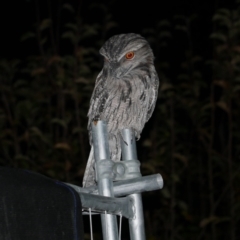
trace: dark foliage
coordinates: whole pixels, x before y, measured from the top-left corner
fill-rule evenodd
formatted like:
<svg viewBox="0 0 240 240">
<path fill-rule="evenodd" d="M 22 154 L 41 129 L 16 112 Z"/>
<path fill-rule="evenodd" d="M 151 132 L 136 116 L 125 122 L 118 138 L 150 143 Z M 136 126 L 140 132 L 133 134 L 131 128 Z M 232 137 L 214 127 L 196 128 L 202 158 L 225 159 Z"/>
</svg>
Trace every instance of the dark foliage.
<svg viewBox="0 0 240 240">
<path fill-rule="evenodd" d="M 234 240 L 240 238 L 239 223 L 240 208 L 239 169 L 240 133 L 239 128 L 240 110 L 240 9 L 237 1 L 234 7 L 215 9 L 214 15 L 204 18 L 199 14 L 170 14 L 163 19 L 153 19 L 152 28 L 146 25 L 139 33 L 146 37 L 153 48 L 156 58 L 156 66 L 161 82 L 161 87 L 155 113 L 145 128 L 138 146 L 143 175 L 161 173 L 164 179 L 165 185 L 161 191 L 144 194 L 145 220 L 148 239 L 164 239 L 168 240 L 179 239 L 229 239 Z M 93 89 L 95 78 L 102 66 L 98 53 L 99 48 L 108 37 L 123 30 L 110 13 L 112 8 L 115 12 L 118 5 L 114 0 L 109 6 L 97 1 L 93 4 L 46 3 L 38 5 L 38 1 L 28 1 L 35 9 L 35 19 L 31 19 L 34 25 L 29 25 L 29 32 L 23 33 L 21 43 L 28 54 L 21 58 L 1 58 L 0 63 L 0 165 L 29 169 L 63 181 L 81 184 L 83 174 L 89 151 L 88 134 L 86 129 L 89 100 Z M 96 226 L 96 239 L 100 239 L 100 229 Z"/>
</svg>

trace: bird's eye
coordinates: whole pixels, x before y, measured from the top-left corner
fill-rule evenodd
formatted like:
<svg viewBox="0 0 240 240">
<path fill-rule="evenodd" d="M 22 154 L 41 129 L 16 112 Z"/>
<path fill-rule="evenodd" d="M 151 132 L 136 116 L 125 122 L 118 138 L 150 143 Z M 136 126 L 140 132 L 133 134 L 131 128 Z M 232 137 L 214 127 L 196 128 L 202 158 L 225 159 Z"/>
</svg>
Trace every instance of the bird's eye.
<svg viewBox="0 0 240 240">
<path fill-rule="evenodd" d="M 126 53 L 125 58 L 129 60 L 133 59 L 134 56 L 134 52 L 133 51 L 129 51 L 131 52 Z"/>
</svg>

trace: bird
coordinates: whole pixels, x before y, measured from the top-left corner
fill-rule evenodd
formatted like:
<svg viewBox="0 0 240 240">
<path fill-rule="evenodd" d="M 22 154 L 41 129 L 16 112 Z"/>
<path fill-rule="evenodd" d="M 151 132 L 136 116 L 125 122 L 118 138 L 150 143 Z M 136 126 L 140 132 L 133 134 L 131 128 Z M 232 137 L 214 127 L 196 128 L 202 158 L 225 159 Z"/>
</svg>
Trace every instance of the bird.
<svg viewBox="0 0 240 240">
<path fill-rule="evenodd" d="M 83 182 L 83 187 L 89 187 L 95 184 L 94 163 L 95 165 L 91 123 L 96 123 L 100 120 L 105 121 L 107 128 L 109 144 L 110 159 L 116 162 L 121 160 L 121 130 L 127 128 L 131 128 L 137 140 L 138 140 L 145 124 L 149 119 L 153 113 L 158 95 L 159 81 L 158 75 L 155 69 L 153 52 L 149 44 L 145 38 L 138 34 L 132 33 L 127 33 L 113 36 L 104 43 L 99 52 L 103 57 L 104 61 L 103 68 L 97 77 L 95 82 L 95 86 L 91 97 L 88 115 L 88 127 L 91 149 L 84 175 Z"/>
</svg>

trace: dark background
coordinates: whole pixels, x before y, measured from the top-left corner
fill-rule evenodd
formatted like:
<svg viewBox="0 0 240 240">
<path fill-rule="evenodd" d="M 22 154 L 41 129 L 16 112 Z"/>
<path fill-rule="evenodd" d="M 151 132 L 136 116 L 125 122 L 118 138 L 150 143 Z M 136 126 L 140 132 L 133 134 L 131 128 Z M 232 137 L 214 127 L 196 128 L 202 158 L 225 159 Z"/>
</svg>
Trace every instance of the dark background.
<svg viewBox="0 0 240 240">
<path fill-rule="evenodd" d="M 160 191 L 143 194 L 147 239 L 229 239 L 239 239 L 240 193 L 239 183 L 240 177 L 239 151 L 240 139 L 239 125 L 240 119 L 239 105 L 240 75 L 240 14 L 239 1 L 144 1 L 70 1 L 20 0 L 2 2 L 0 9 L 0 159 L 0 165 L 27 169 L 44 174 L 50 177 L 80 185 L 88 156 L 89 148 L 86 117 L 95 80 L 102 66 L 102 60 L 98 52 L 103 43 L 114 34 L 133 32 L 143 35 L 149 42 L 155 54 L 155 64 L 161 83 L 158 100 L 154 114 L 147 124 L 137 145 L 143 176 L 160 172 L 164 180 L 164 188 Z M 101 239 L 101 230 L 98 216 L 94 216 L 94 227 L 95 239 Z M 129 239 L 127 221 L 123 220 L 123 239 Z M 90 239 L 87 217 L 84 221 L 85 227 L 85 238 Z"/>
</svg>

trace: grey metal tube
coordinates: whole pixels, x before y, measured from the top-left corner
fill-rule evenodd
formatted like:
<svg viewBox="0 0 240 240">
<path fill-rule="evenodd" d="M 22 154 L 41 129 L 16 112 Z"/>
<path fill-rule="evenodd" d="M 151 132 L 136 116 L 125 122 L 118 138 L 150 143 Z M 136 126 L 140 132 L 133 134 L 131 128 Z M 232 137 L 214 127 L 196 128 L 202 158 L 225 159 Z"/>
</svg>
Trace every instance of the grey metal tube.
<svg viewBox="0 0 240 240">
<path fill-rule="evenodd" d="M 103 121 L 98 121 L 96 124 L 92 123 L 93 138 L 94 152 L 94 157 L 96 162 L 105 159 L 110 160 L 109 147 L 107 129 L 106 123 L 102 122 Z M 101 214 L 102 227 L 103 237 L 104 240 L 116 240 L 118 237 L 117 221 L 116 216 L 108 214 Z M 102 175 L 97 173 L 99 194 L 104 196 L 113 197 L 113 188 L 112 179 L 110 178 L 103 177 Z"/>
<path fill-rule="evenodd" d="M 95 161 L 98 161 L 104 159 L 108 159 L 110 158 L 109 149 L 109 144 L 108 139 L 107 128 L 106 123 L 105 123 L 102 121 L 97 121 L 97 123 L 92 123 L 93 138 L 94 152 Z"/>
<path fill-rule="evenodd" d="M 122 151 L 123 159 L 124 160 L 137 160 L 137 156 L 136 143 L 135 136 L 132 131 L 131 129 L 123 129 L 121 133 L 123 138 L 121 142 Z"/>
<path fill-rule="evenodd" d="M 118 196 L 116 197 L 122 196 L 126 196 L 135 193 L 139 193 L 149 191 L 158 190 L 162 188 L 163 186 L 163 180 L 161 175 L 159 174 L 153 174 L 155 175 L 146 176 L 132 179 L 119 181 L 114 183 L 114 196 Z"/>
<path fill-rule="evenodd" d="M 96 195 L 84 193 L 79 193 L 81 200 L 83 209 L 88 210 L 89 210 L 90 207 L 92 211 L 96 212 L 103 213 L 106 211 L 111 214 L 120 215 L 121 215 L 127 218 L 133 218 L 134 213 L 133 212 L 133 208 L 132 201 L 129 197 L 119 198 L 115 198 L 107 197 Z"/>
<path fill-rule="evenodd" d="M 143 211 L 141 194 L 138 193 L 128 196 L 132 198 L 134 207 L 135 209 L 135 216 L 133 219 L 129 219 L 130 239 L 133 240 L 146 240 L 145 230 L 144 221 Z M 135 137 L 131 129 L 123 129 L 121 133 L 122 133 L 123 140 L 121 141 L 122 151 L 122 159 L 126 161 L 129 160 L 137 160 L 137 155 Z"/>
<path fill-rule="evenodd" d="M 118 181 L 113 183 L 113 188 L 114 196 L 117 197 L 126 196 L 134 193 L 138 193 L 150 191 L 157 190 L 161 189 L 163 186 L 163 180 L 161 175 L 159 174 L 152 174 L 154 175 L 140 177 L 136 178 Z M 68 184 L 70 185 L 78 192 L 82 192 L 82 190 L 87 193 L 96 194 L 98 194 L 98 190 L 96 186 L 87 188 L 82 188 L 74 185 Z"/>
<path fill-rule="evenodd" d="M 135 217 L 131 219 L 127 220 L 129 221 L 130 237 L 131 240 L 146 240 L 145 232 L 144 219 L 142 202 L 142 198 L 141 194 L 133 194 L 129 196 L 132 200 L 135 210 Z"/>
</svg>

